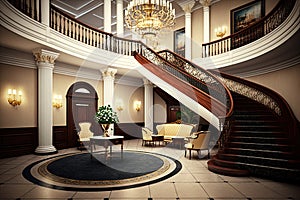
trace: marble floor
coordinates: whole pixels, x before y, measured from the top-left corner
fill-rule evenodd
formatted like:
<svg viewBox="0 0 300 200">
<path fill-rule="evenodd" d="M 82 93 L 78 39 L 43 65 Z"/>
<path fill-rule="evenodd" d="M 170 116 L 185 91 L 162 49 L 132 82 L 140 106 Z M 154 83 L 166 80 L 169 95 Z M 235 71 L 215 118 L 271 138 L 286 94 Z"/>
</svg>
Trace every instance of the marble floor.
<svg viewBox="0 0 300 200">
<path fill-rule="evenodd" d="M 4 159 L 0 159 L 0 199 L 10 200 L 31 199 L 47 200 L 51 199 L 56 200 L 96 199 L 111 200 L 182 200 L 219 200 L 223 199 L 254 200 L 273 199 L 271 200 L 292 199 L 300 199 L 300 185 L 296 185 L 271 181 L 254 177 L 232 177 L 220 175 L 210 172 L 207 168 L 207 158 L 198 159 L 196 153 L 191 160 L 184 157 L 184 150 L 162 146 L 150 147 L 142 147 L 141 140 L 125 140 L 124 149 L 135 150 L 159 153 L 173 157 L 180 161 L 183 166 L 182 170 L 174 176 L 161 182 L 131 189 L 94 192 L 65 191 L 52 189 L 33 184 L 25 179 L 22 175 L 23 169 L 31 163 L 53 155 L 46 156 L 28 155 Z M 59 154 L 77 152 L 80 150 L 73 148 L 71 149 L 59 150 Z"/>
</svg>

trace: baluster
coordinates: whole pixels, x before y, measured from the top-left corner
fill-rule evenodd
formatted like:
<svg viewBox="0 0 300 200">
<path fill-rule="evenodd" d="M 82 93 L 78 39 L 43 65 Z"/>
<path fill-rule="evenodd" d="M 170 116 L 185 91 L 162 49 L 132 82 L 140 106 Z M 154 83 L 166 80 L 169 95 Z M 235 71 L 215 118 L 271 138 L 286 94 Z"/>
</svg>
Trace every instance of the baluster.
<svg viewBox="0 0 300 200">
<path fill-rule="evenodd" d="M 33 10 L 34 8 L 32 6 L 32 0 L 29 0 L 29 5 L 28 9 L 29 13 L 28 13 L 31 19 L 32 17 L 34 20 L 34 14 Z"/>
<path fill-rule="evenodd" d="M 38 21 L 39 21 L 37 11 L 37 4 L 35 0 L 33 0 L 34 4 L 33 6 L 34 8 L 34 14 L 33 12 L 34 16 L 34 19 Z M 51 19 L 51 16 L 50 17 Z"/>
<path fill-rule="evenodd" d="M 50 24 L 53 29 L 56 30 L 55 23 L 55 13 L 51 8 L 51 16 L 50 20 L 51 18 Z"/>
<path fill-rule="evenodd" d="M 69 31 L 68 32 L 68 36 L 72 38 L 72 22 L 69 18 L 68 22 L 69 28 L 68 26 Z"/>
<path fill-rule="evenodd" d="M 83 29 L 82 26 L 83 25 L 78 24 L 79 32 L 79 41 L 82 42 L 83 42 L 83 30 L 81 29 Z"/>
<path fill-rule="evenodd" d="M 72 21 L 72 28 L 70 29 L 72 29 L 71 33 L 72 31 L 72 36 L 71 36 L 74 40 L 76 38 L 75 33 L 76 29 L 75 28 L 75 23 L 76 22 Z"/>
<path fill-rule="evenodd" d="M 64 18 L 64 33 L 67 37 L 68 35 L 68 18 L 64 17 L 63 20 Z"/>
<path fill-rule="evenodd" d="M 94 46 L 95 46 L 94 32 L 93 30 L 90 30 L 90 35 L 91 45 Z"/>
<path fill-rule="evenodd" d="M 79 34 L 80 28 L 79 30 L 79 26 L 75 21 L 74 26 L 75 24 L 75 30 L 74 28 L 75 34 L 75 38 L 78 42 L 79 40 Z"/>
<path fill-rule="evenodd" d="M 100 36 L 99 41 L 100 43 L 99 46 L 102 50 L 103 48 L 103 42 L 104 38 L 103 40 L 103 34 L 101 32 L 100 34 L 99 38 Z"/>
<path fill-rule="evenodd" d="M 61 26 L 60 22 L 61 18 L 60 20 L 61 17 L 59 13 L 57 13 L 57 31 L 60 32 L 61 32 Z"/>
</svg>

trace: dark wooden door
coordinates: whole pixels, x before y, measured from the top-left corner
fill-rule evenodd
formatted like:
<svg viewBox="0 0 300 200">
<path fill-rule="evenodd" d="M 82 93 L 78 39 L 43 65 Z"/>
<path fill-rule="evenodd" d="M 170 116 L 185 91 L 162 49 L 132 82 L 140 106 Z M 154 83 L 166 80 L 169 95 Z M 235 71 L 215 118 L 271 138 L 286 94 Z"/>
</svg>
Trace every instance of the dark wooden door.
<svg viewBox="0 0 300 200">
<path fill-rule="evenodd" d="M 180 112 L 180 106 L 168 106 L 167 121 L 168 123 L 173 122 L 174 122 L 179 119 L 180 119 L 181 115 L 177 113 Z"/>
<path fill-rule="evenodd" d="M 96 92 L 92 86 L 87 83 L 83 82 L 74 83 L 69 89 L 67 96 L 67 117 L 68 139 L 68 147 L 74 147 L 78 145 L 78 137 L 77 133 L 80 129 L 79 124 L 81 122 L 92 122 L 91 130 L 94 134 L 98 134 L 100 130 L 99 124 L 95 123 L 94 117 L 97 110 L 98 104 L 98 97 Z"/>
</svg>

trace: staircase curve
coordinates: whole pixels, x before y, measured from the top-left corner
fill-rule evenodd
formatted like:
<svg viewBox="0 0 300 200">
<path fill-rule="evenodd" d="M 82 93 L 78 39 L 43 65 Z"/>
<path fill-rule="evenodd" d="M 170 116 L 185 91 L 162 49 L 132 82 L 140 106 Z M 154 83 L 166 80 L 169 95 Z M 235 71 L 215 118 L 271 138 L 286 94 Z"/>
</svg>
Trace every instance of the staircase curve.
<svg viewBox="0 0 300 200">
<path fill-rule="evenodd" d="M 193 77 L 187 69 L 194 69 L 192 65 L 188 60 L 185 64 L 185 69 L 177 67 L 162 55 L 163 52 L 157 53 L 150 48 L 145 48 L 139 53 L 134 51 L 134 57 L 144 68 L 138 68 L 137 70 L 145 76 L 146 78 L 172 96 L 187 107 L 196 113 L 200 114 L 205 119 L 212 125 L 219 130 L 220 128 L 220 123 L 223 118 L 231 115 L 233 108 L 232 98 L 228 89 L 222 82 L 211 73 L 204 69 L 198 67 Z"/>
<path fill-rule="evenodd" d="M 219 142 L 219 149 L 216 155 L 212 159 L 208 161 L 208 170 L 225 175 L 236 176 L 246 176 L 250 174 L 273 179 L 299 181 L 300 179 L 300 143 L 299 122 L 296 118 L 287 102 L 277 93 L 265 87 L 247 80 L 213 70 L 208 70 L 230 90 L 230 95 L 232 99 L 233 110 L 221 121 L 222 127 Z M 195 77 L 200 81 L 201 79 L 198 72 L 202 70 L 201 68 L 173 52 L 168 50 L 165 50 L 158 53 L 163 58 L 177 68 L 182 70 Z"/>
</svg>

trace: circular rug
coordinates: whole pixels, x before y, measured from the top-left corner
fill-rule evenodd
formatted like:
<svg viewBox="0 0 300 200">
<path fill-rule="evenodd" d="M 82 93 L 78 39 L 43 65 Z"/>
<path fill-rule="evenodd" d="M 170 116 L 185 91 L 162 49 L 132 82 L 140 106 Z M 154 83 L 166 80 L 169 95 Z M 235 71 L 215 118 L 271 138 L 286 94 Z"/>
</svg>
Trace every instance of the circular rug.
<svg viewBox="0 0 300 200">
<path fill-rule="evenodd" d="M 155 153 L 151 153 L 136 151 L 124 151 L 122 157 L 120 152 L 115 152 L 109 158 L 105 158 L 103 153 L 92 155 L 88 153 L 75 153 L 56 156 L 38 161 L 26 167 L 23 172 L 23 176 L 28 180 L 39 185 L 56 189 L 66 190 L 87 191 L 95 191 L 114 190 L 138 187 L 158 182 L 173 176 L 181 170 L 182 166 L 179 161 L 167 156 Z"/>
</svg>

